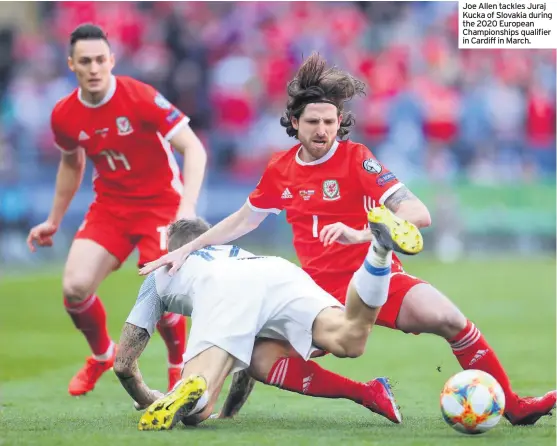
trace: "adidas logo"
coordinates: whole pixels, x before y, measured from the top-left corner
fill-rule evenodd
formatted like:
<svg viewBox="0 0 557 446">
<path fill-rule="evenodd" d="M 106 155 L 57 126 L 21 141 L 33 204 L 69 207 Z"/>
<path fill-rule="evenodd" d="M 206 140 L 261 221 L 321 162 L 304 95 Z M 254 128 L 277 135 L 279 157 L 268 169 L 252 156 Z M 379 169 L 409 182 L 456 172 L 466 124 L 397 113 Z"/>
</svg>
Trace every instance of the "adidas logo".
<svg viewBox="0 0 557 446">
<path fill-rule="evenodd" d="M 291 199 L 292 197 L 292 195 L 288 188 L 286 188 L 282 194 L 281 197 L 283 199 Z"/>
<path fill-rule="evenodd" d="M 306 394 L 308 390 L 312 380 L 313 374 L 308 376 L 303 379 L 303 386 L 302 390 L 303 394 Z"/>
<path fill-rule="evenodd" d="M 471 361 L 470 360 L 469 366 L 473 365 L 475 363 L 481 359 L 481 358 L 487 354 L 489 350 L 487 349 L 481 349 L 477 351 Z"/>
<path fill-rule="evenodd" d="M 80 141 L 88 140 L 89 138 L 89 136 L 83 131 L 82 130 L 79 134 L 78 139 Z"/>
</svg>

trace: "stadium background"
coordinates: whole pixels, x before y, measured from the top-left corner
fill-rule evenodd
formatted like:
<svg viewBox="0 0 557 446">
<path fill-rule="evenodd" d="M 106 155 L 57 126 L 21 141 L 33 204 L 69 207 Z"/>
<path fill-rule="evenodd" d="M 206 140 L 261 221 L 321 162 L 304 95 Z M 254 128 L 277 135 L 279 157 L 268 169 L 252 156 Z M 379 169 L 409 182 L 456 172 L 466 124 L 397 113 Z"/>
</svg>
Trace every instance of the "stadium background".
<svg viewBox="0 0 557 446">
<path fill-rule="evenodd" d="M 103 401 L 113 399 L 118 427 L 132 432 L 135 418 L 114 377 L 104 378 L 94 394 L 81 402 L 67 401 L 65 385 L 86 352 L 85 343 L 62 310 L 59 278 L 70 242 L 91 200 L 91 165 L 55 240 L 55 247 L 31 256 L 24 243 L 29 228 L 48 216 L 59 157 L 49 127 L 50 112 L 56 101 L 75 87 L 75 81 L 66 64 L 68 33 L 82 21 L 103 25 L 117 58 L 116 74 L 130 75 L 153 85 L 192 118 L 191 126 L 203 140 L 209 153 L 209 169 L 199 213 L 214 223 L 239 207 L 256 183 L 271 153 L 294 145 L 278 122 L 285 104 L 285 86 L 304 56 L 316 49 L 331 62 L 351 71 L 368 84 L 368 95 L 349 104 L 358 121 L 350 138 L 365 144 L 432 209 L 433 227 L 425 231 L 426 253 L 406 263 L 410 273 L 427 278 L 454 299 L 493 341 L 520 392 L 539 394 L 555 387 L 555 50 L 457 50 L 457 2 L 230 3 L 88 2 L 1 2 L 0 7 L 0 356 L 1 409 L 0 425 L 10 426 L 9 444 L 34 442 L 26 421 L 31 413 L 39 429 L 48 430 L 70 418 L 73 428 L 51 438 L 55 445 L 80 437 L 92 442 L 90 427 L 103 422 L 112 436 L 122 435 L 103 413 Z M 436 409 L 437 393 L 445 379 L 458 368 L 443 344 L 425 335 L 416 338 L 380 329 L 370 346 L 372 353 L 352 363 L 325 358 L 327 366 L 361 380 L 383 372 L 397 379 L 414 437 L 432 444 L 437 429 L 447 435 Z M 408 430 L 400 434 L 347 402 L 321 402 L 258 387 L 239 426 L 226 428 L 231 440 L 262 443 L 261 432 L 281 433 L 285 426 L 293 427 L 301 444 L 317 429 L 331 444 L 347 438 L 353 443 L 366 440 L 353 430 L 372 421 L 376 436 L 387 435 L 395 445 L 408 442 Z M 108 308 L 112 334 L 116 337 L 139 285 L 131 261 L 99 290 Z M 282 217 L 269 219 L 243 242 L 261 251 L 292 256 L 289 228 Z M 507 426 L 492 434 L 506 444 L 556 439 L 550 420 L 540 428 L 518 434 Z M 161 342 L 153 342 L 146 355 L 157 360 L 141 363 L 154 386 L 162 387 L 164 354 Z M 34 404 L 19 402 L 18 395 L 34 393 Z M 198 434 L 212 441 L 213 431 Z M 414 388 L 416 375 L 421 377 L 419 389 Z M 304 411 L 299 425 L 296 411 Z M 328 430 L 333 419 L 338 430 Z M 118 437 L 124 444 L 133 437 Z"/>
</svg>

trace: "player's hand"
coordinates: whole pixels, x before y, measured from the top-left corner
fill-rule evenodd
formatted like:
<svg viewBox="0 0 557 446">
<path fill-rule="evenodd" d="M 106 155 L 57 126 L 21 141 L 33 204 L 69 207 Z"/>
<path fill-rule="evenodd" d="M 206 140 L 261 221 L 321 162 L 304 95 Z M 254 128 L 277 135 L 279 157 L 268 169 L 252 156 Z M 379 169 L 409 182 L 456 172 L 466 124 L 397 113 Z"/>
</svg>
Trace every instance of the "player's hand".
<svg viewBox="0 0 557 446">
<path fill-rule="evenodd" d="M 188 256 L 192 251 L 188 245 L 185 245 L 180 248 L 176 250 L 164 255 L 158 259 L 152 262 L 147 263 L 139 270 L 139 274 L 143 276 L 149 274 L 154 271 L 163 266 L 170 266 L 168 273 L 170 276 L 174 275 L 183 264 Z"/>
<path fill-rule="evenodd" d="M 341 222 L 336 223 L 324 226 L 320 232 L 319 238 L 325 247 L 334 243 L 347 244 L 358 244 L 363 242 L 361 231 L 349 227 Z"/>
<path fill-rule="evenodd" d="M 27 244 L 31 252 L 35 252 L 36 248 L 35 244 L 40 247 L 49 247 L 53 245 L 53 235 L 58 231 L 58 226 L 47 220 L 41 224 L 37 225 L 31 229 L 27 238 Z"/>
<path fill-rule="evenodd" d="M 178 211 L 176 215 L 175 220 L 176 221 L 183 219 L 190 220 L 194 219 L 198 216 L 196 214 L 195 207 L 188 204 L 180 204 Z"/>
</svg>

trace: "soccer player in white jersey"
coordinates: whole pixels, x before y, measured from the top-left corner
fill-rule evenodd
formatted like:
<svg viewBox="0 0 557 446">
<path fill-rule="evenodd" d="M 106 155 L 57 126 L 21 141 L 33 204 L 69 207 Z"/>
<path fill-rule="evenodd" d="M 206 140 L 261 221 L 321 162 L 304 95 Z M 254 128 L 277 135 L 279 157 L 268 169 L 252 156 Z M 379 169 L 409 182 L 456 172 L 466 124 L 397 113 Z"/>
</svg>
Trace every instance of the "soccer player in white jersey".
<svg viewBox="0 0 557 446">
<path fill-rule="evenodd" d="M 199 423 L 210 415 L 226 377 L 230 374 L 250 367 L 256 337 L 284 340 L 306 361 L 318 350 L 325 350 L 338 357 L 358 357 L 363 353 L 367 339 L 381 307 L 386 302 L 390 263 L 381 268 L 371 265 L 368 261 L 386 260 L 393 249 L 392 233 L 387 224 L 378 221 L 370 224 L 374 239 L 370 246 L 370 256 L 361 272 L 354 280 L 369 290 L 364 301 L 355 292 L 349 297 L 345 307 L 322 289 L 299 267 L 282 258 L 257 256 L 232 245 L 210 246 L 192 253 L 178 272 L 171 277 L 165 269 L 160 269 L 148 276 L 141 287 L 137 301 L 124 326 L 114 366 L 114 370 L 124 387 L 140 408 L 149 406 L 139 422 L 139 430 L 170 430 L 180 419 L 189 424 Z M 144 349 L 160 318 L 166 311 L 192 316 L 192 325 L 184 358 L 183 380 L 165 396 L 146 387 L 136 361 Z M 176 249 L 207 230 L 208 226 L 202 219 L 182 220 L 172 225 L 169 231 L 169 250 Z M 381 377 L 386 400 L 392 412 L 391 421 L 400 422 L 401 417 L 386 379 Z M 413 226 L 407 237 L 417 237 L 418 229 Z"/>
</svg>

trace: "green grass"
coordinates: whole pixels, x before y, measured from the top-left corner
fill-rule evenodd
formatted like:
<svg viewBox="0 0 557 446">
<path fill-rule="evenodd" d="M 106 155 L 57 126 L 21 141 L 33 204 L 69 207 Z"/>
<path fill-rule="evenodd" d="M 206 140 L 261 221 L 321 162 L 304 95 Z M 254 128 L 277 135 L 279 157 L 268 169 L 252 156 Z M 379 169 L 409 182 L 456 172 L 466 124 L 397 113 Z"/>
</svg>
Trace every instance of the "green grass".
<svg viewBox="0 0 557 446">
<path fill-rule="evenodd" d="M 364 357 L 354 360 L 343 360 L 329 357 L 318 361 L 325 366 L 359 381 L 386 374 L 396 383 L 395 391 L 405 417 L 403 425 L 397 426 L 348 401 L 316 399 L 293 394 L 258 384 L 238 419 L 225 421 L 212 420 L 197 428 L 178 428 L 172 432 L 144 433 L 135 430 L 140 415 L 132 409 L 128 396 L 111 373 L 104 375 L 93 393 L 83 398 L 70 398 L 67 393 L 67 383 L 87 354 L 87 346 L 63 310 L 60 293 L 60 278 L 58 273 L 2 278 L 0 282 L 0 445 L 76 445 L 196 444 L 297 445 L 445 445 L 450 444 L 555 445 L 555 420 L 547 417 L 533 427 L 513 428 L 505 421 L 484 436 L 468 437 L 457 433 L 444 424 L 439 413 L 439 393 L 445 380 L 460 369 L 445 342 L 430 335 L 414 336 L 379 328 L 373 334 Z M 407 270 L 430 281 L 454 300 L 469 317 L 477 323 L 508 369 L 516 391 L 522 394 L 539 395 L 555 387 L 555 261 L 546 259 L 520 264 L 509 260 L 473 261 L 443 266 L 433 261 L 412 259 Z M 118 339 L 123 322 L 133 303 L 140 281 L 133 270 L 123 269 L 109 278 L 99 291 L 108 310 L 111 335 Z M 166 360 L 163 343 L 157 335 L 142 357 L 140 366 L 150 387 L 164 389 Z"/>
</svg>

